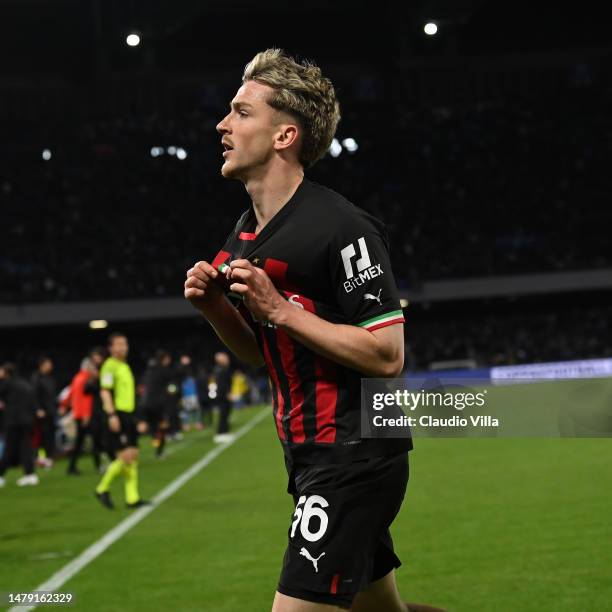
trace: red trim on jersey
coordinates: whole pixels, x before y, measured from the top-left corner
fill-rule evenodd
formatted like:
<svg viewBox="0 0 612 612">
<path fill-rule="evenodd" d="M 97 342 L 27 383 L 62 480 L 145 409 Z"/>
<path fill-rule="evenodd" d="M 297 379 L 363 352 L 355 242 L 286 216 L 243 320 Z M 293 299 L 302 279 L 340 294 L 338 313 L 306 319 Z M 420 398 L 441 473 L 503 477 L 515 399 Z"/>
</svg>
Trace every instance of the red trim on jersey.
<svg viewBox="0 0 612 612">
<path fill-rule="evenodd" d="M 276 335 L 277 345 L 279 350 L 283 369 L 288 379 L 291 402 L 291 406 L 289 414 L 290 422 L 290 428 L 292 436 L 292 442 L 297 443 L 303 443 L 305 440 L 305 435 L 303 423 L 303 412 L 304 396 L 302 388 L 302 383 L 296 366 L 293 342 L 286 332 L 281 329 L 276 329 Z"/>
<path fill-rule="evenodd" d="M 282 419 L 284 411 L 284 400 L 280 388 L 279 379 L 271 358 L 266 337 L 262 329 L 260 328 L 264 355 L 263 355 L 274 387 L 277 395 L 277 412 L 275 416 L 275 419 L 278 435 L 281 440 L 285 440 L 286 436 L 283 428 Z"/>
<path fill-rule="evenodd" d="M 272 258 L 266 258 L 263 268 L 270 278 L 278 291 L 286 291 L 295 294 L 300 294 L 301 290 L 287 282 L 288 263 L 284 261 Z"/>
<path fill-rule="evenodd" d="M 337 590 L 339 579 L 339 574 L 334 574 L 332 578 L 330 589 L 330 594 L 337 594 Z"/>
<path fill-rule="evenodd" d="M 240 232 L 239 237 L 239 239 L 248 241 L 252 241 L 256 239 L 257 235 L 256 233 Z"/>
<path fill-rule="evenodd" d="M 314 303 L 312 300 L 301 295 L 298 292 L 283 290 L 280 291 L 286 296 L 287 300 L 295 306 L 298 307 L 297 304 L 298 303 L 302 305 L 306 311 L 316 313 Z M 298 299 L 292 300 L 289 299 L 295 297 Z"/>
<path fill-rule="evenodd" d="M 215 269 L 220 265 L 226 262 L 227 259 L 231 257 L 231 253 L 221 250 L 216 256 L 212 262 L 211 264 Z"/>
<path fill-rule="evenodd" d="M 373 326 L 367 328 L 367 331 L 371 332 L 375 330 L 380 329 L 384 327 L 400 323 L 404 323 L 406 319 L 402 318 L 400 319 L 396 319 L 380 323 Z"/>
<path fill-rule="evenodd" d="M 284 261 L 271 258 L 266 258 L 264 265 L 264 270 L 274 283 L 280 283 L 284 284 L 286 277 L 288 267 L 288 263 Z"/>
<path fill-rule="evenodd" d="M 332 443 L 336 441 L 336 432 L 335 417 L 338 397 L 337 368 L 336 364 L 322 357 L 317 356 L 315 359 L 315 365 L 316 387 L 315 386 L 316 426 L 317 432 L 315 438 L 315 442 Z"/>
</svg>

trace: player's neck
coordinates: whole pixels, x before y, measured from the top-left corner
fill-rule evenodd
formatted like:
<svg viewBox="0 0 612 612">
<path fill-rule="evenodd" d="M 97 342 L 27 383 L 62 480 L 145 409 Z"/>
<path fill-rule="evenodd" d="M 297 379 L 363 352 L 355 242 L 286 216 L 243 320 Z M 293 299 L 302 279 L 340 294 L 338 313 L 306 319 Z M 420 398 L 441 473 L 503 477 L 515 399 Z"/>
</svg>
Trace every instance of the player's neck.
<svg viewBox="0 0 612 612">
<path fill-rule="evenodd" d="M 297 167 L 289 171 L 270 168 L 264 176 L 250 178 L 245 185 L 247 191 L 252 200 L 257 223 L 256 233 L 260 232 L 265 226 L 291 198 L 305 177 L 302 168 Z"/>
</svg>

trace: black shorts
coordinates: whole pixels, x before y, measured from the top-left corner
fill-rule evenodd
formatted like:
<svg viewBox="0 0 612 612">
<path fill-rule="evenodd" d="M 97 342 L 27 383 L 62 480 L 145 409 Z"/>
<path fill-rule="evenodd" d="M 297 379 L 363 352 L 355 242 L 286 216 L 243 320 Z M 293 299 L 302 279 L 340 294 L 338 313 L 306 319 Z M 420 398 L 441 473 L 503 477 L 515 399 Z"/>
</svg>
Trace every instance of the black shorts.
<svg viewBox="0 0 612 612">
<path fill-rule="evenodd" d="M 288 542 L 278 587 L 279 592 L 299 599 L 350 608 L 355 595 L 402 564 L 395 554 L 389 528 L 400 508 L 406 491 L 409 473 L 407 453 L 370 458 L 351 463 L 316 465 L 288 465 L 289 475 L 288 492 L 293 495 L 296 506 L 288 532 Z"/>
<path fill-rule="evenodd" d="M 119 432 L 113 432 L 109 430 L 109 440 L 111 448 L 116 452 L 131 447 L 138 447 L 138 434 L 135 416 L 134 413 L 130 413 L 118 410 L 115 413 L 120 420 L 121 428 Z"/>
</svg>

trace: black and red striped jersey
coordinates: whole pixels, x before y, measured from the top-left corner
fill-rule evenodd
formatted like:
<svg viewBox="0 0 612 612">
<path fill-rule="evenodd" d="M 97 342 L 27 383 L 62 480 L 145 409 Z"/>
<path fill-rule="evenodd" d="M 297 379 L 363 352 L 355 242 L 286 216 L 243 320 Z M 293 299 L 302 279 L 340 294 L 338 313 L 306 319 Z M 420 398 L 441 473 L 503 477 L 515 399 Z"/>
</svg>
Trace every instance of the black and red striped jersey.
<svg viewBox="0 0 612 612">
<path fill-rule="evenodd" d="M 332 190 L 305 178 L 292 197 L 259 233 L 255 235 L 256 219 L 252 208 L 245 212 L 211 264 L 221 270 L 233 260 L 243 258 L 264 269 L 279 292 L 295 307 L 305 309 L 330 322 L 359 326 L 371 331 L 385 326 L 405 322 L 390 264 L 387 233 L 382 223 Z M 304 463 L 346 462 L 366 457 L 395 453 L 412 448 L 411 439 L 362 439 L 360 433 L 361 374 L 315 353 L 269 322 L 255 321 L 244 305 L 236 301 L 242 315 L 254 331 L 270 377 L 275 425 L 286 456 L 290 461 Z"/>
</svg>

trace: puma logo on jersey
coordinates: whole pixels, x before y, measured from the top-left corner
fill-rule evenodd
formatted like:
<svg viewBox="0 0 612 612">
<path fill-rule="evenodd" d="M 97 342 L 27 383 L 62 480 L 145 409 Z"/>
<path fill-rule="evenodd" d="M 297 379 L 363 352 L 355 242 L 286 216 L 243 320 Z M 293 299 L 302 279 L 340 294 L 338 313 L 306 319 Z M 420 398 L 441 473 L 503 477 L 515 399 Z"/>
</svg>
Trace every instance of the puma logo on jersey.
<svg viewBox="0 0 612 612">
<path fill-rule="evenodd" d="M 310 554 L 305 547 L 302 547 L 299 554 L 302 556 L 306 557 L 308 560 L 312 562 L 316 573 L 318 573 L 318 560 L 322 558 L 326 553 L 324 552 L 320 554 L 317 558 L 313 558 Z"/>
<path fill-rule="evenodd" d="M 367 300 L 373 300 L 377 301 L 379 305 L 382 305 L 380 297 L 382 291 L 382 287 L 378 293 L 379 294 L 375 295 L 368 293 L 364 294 L 364 299 Z"/>
</svg>

